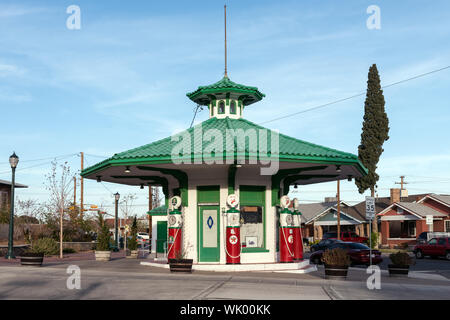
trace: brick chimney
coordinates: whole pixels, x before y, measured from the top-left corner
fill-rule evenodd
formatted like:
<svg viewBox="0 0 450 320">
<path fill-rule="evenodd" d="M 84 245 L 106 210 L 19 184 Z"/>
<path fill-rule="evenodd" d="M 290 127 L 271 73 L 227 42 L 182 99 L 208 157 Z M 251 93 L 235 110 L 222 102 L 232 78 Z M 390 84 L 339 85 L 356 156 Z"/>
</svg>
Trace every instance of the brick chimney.
<svg viewBox="0 0 450 320">
<path fill-rule="evenodd" d="M 390 204 L 397 202 L 400 202 L 401 189 L 395 188 L 391 188 L 390 191 Z"/>
</svg>

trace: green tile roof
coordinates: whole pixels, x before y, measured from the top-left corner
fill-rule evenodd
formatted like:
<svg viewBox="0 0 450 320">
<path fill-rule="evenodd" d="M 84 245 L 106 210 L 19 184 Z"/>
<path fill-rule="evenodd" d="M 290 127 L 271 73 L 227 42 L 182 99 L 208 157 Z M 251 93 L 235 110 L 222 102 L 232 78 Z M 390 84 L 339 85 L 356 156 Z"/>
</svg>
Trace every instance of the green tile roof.
<svg viewBox="0 0 450 320">
<path fill-rule="evenodd" d="M 337 164 L 343 163 L 357 166 L 359 171 L 367 174 L 367 170 L 362 166 L 356 155 L 310 143 L 281 134 L 279 134 L 279 157 L 280 161 L 300 162 L 317 162 Z M 98 171 L 111 165 L 127 165 L 151 163 L 172 163 L 172 151 L 179 141 L 172 141 L 171 136 L 158 141 L 133 149 L 113 155 L 112 157 L 83 170 L 82 175 L 85 176 Z M 258 136 L 258 129 L 267 130 L 267 141 L 270 142 L 272 131 L 242 118 L 238 119 L 232 119 L 227 117 L 223 119 L 211 118 L 191 128 L 184 131 L 180 135 L 188 133 L 191 138 L 191 148 L 192 152 L 190 156 L 192 163 L 195 158 L 203 156 L 200 146 L 200 139 L 194 139 L 194 130 L 202 129 L 203 133 L 210 129 L 216 129 L 223 133 L 223 136 L 227 129 L 255 129 Z M 245 156 L 259 156 L 257 148 L 249 148 L 248 143 L 245 144 Z M 225 157 L 237 157 L 237 150 L 232 144 L 228 149 L 233 151 L 222 155 Z M 267 151 L 272 156 L 276 154 L 275 150 L 270 150 L 270 143 L 267 143 L 268 147 Z M 227 150 L 227 138 L 223 138 L 223 150 Z M 207 142 L 203 141 L 203 151 L 212 142 Z"/>
<path fill-rule="evenodd" d="M 247 86 L 233 82 L 225 75 L 221 80 L 213 84 L 205 86 L 199 86 L 197 90 L 186 94 L 190 99 L 195 102 L 202 105 L 208 105 L 210 101 L 218 98 L 216 94 L 232 94 L 238 99 L 242 101 L 244 105 L 248 105 L 260 101 L 265 95 L 259 91 L 256 87 Z"/>
<path fill-rule="evenodd" d="M 154 216 L 161 215 L 167 215 L 167 206 L 163 205 L 158 207 L 157 207 L 147 212 L 147 214 Z"/>
</svg>

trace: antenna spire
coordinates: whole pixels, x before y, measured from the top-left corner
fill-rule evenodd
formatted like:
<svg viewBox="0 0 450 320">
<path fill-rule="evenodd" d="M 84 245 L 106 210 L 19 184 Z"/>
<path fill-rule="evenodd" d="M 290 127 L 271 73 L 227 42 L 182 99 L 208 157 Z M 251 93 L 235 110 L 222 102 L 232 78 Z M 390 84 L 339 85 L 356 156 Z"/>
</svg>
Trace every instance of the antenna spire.
<svg viewBox="0 0 450 320">
<path fill-rule="evenodd" d="M 224 5 L 224 17 L 225 33 L 225 73 L 225 77 L 227 77 L 227 47 L 226 30 L 226 5 Z"/>
</svg>

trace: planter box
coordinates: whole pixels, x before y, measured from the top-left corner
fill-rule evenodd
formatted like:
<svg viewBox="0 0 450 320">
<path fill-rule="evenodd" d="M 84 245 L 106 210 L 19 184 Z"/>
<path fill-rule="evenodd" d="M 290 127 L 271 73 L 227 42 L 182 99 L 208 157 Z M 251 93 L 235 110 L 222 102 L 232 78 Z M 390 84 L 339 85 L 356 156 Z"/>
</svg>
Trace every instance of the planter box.
<svg viewBox="0 0 450 320">
<path fill-rule="evenodd" d="M 392 277 L 407 277 L 409 272 L 409 265 L 398 265 L 390 264 L 388 265 L 389 275 Z"/>
<path fill-rule="evenodd" d="M 348 270 L 348 266 L 344 266 L 328 265 L 325 264 L 325 278 L 328 279 L 340 279 L 345 280 L 347 277 Z"/>
<path fill-rule="evenodd" d="M 43 254 L 25 254 L 20 257 L 21 265 L 31 266 L 35 266 L 39 267 L 42 265 L 44 256 Z"/>
<path fill-rule="evenodd" d="M 192 266 L 193 260 L 191 259 L 169 259 L 169 264 L 171 273 L 172 272 L 180 272 L 191 273 L 192 271 Z"/>
<path fill-rule="evenodd" d="M 109 251 L 95 251 L 95 255 L 96 261 L 110 261 L 111 257 L 111 252 Z"/>
</svg>

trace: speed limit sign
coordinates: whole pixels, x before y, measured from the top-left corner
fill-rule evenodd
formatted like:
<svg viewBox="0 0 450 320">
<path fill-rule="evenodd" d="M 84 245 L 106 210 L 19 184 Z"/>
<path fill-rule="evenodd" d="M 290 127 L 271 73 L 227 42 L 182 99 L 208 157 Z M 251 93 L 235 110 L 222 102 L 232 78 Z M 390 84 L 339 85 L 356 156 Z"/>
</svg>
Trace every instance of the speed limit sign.
<svg viewBox="0 0 450 320">
<path fill-rule="evenodd" d="M 366 203 L 365 201 L 366 207 L 366 218 L 367 220 L 371 220 L 374 218 L 375 212 L 375 198 L 373 197 L 366 197 Z"/>
</svg>

